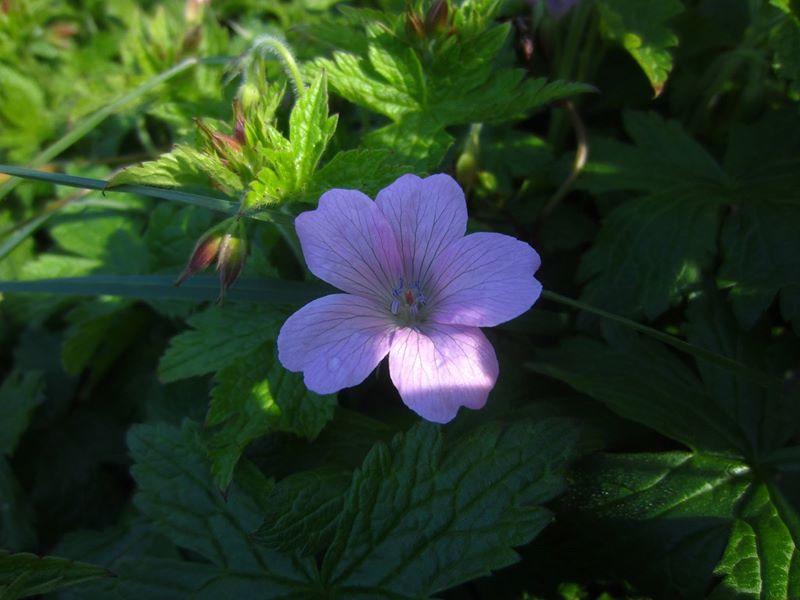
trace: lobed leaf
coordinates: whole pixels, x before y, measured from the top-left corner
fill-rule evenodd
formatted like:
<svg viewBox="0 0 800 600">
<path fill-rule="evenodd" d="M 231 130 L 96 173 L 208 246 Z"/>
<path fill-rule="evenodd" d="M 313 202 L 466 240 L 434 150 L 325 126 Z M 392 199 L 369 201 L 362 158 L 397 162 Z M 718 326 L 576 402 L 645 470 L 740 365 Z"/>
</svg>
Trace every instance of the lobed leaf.
<svg viewBox="0 0 800 600">
<path fill-rule="evenodd" d="M 72 561 L 64 558 L 49 556 L 42 557 L 26 553 L 11 553 L 0 549 L 0 596 L 5 600 L 11 600 L 48 593 L 60 589 L 96 579 L 113 575 L 103 568 L 94 565 Z"/>
<path fill-rule="evenodd" d="M 390 446 L 376 445 L 353 476 L 335 536 L 322 565 L 322 576 L 337 592 L 354 598 L 383 597 L 409 598 L 424 597 L 517 561 L 513 547 L 528 542 L 552 520 L 548 510 L 536 505 L 553 497 L 564 488 L 561 473 L 576 441 L 570 426 L 552 419 L 535 424 L 521 422 L 506 428 L 496 425 L 483 427 L 444 452 L 438 428 L 426 422 L 395 438 Z"/>
</svg>

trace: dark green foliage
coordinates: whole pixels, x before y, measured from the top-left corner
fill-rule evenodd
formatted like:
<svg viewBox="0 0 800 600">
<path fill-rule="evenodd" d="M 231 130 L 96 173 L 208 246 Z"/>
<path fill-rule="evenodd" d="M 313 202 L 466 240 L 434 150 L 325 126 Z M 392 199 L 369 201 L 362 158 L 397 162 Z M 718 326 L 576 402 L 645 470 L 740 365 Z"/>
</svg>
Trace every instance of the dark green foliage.
<svg viewBox="0 0 800 600">
<path fill-rule="evenodd" d="M 799 0 L 508 0 L 260 1 L 0 0 L 0 598 L 215 600 L 222 598 L 329 599 L 793 600 L 800 598 L 800 8 Z M 400 400 L 384 362 L 358 386 L 319 396 L 280 363 L 276 344 L 281 327 L 292 311 L 334 290 L 309 274 L 293 223 L 332 188 L 357 189 L 372 197 L 405 173 L 453 175 L 466 193 L 470 231 L 506 233 L 532 245 L 541 256 L 544 294 L 529 313 L 485 332 L 496 351 L 501 373 L 485 407 L 441 426 L 419 421 Z M 226 284 L 241 272 L 220 303 L 220 277 Z M 193 277 L 174 283 L 189 264 Z"/>
</svg>

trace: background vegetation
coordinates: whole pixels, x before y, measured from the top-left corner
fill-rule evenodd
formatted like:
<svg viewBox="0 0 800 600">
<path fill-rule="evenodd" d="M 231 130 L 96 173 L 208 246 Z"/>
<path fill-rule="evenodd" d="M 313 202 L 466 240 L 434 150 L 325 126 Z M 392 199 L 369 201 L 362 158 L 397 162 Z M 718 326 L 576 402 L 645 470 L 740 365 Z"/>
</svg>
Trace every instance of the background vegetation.
<svg viewBox="0 0 800 600">
<path fill-rule="evenodd" d="M 530 598 L 799 599 L 800 581 L 800 6 L 796 0 L 411 1 L 259 0 L 170 1 L 0 0 L 0 158 L 0 341 L 0 598 L 46 594 L 61 598 Z M 526 315 L 489 333 L 500 360 L 501 377 L 484 410 L 466 411 L 444 428 L 423 423 L 402 405 L 383 365 L 363 384 L 334 396 L 315 396 L 275 358 L 275 337 L 287 315 L 325 290 L 307 274 L 291 221 L 331 187 L 358 188 L 371 195 L 405 172 L 453 174 L 467 191 L 471 229 L 504 232 L 529 242 L 542 254 L 543 299 Z M 226 290 L 241 263 L 225 263 L 221 285 L 211 273 L 172 286 L 202 234 L 224 221 L 247 251 L 241 279 Z"/>
</svg>

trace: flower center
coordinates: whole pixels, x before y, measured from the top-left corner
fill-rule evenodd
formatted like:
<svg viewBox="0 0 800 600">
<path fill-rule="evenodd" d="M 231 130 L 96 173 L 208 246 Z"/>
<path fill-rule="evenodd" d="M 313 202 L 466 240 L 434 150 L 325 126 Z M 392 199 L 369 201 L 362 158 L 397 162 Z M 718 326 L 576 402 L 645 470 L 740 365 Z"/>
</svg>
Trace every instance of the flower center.
<svg viewBox="0 0 800 600">
<path fill-rule="evenodd" d="M 392 314 L 412 320 L 417 320 L 420 310 L 426 303 L 426 299 L 421 289 L 418 280 L 408 286 L 402 277 L 397 282 L 396 286 L 392 291 L 392 299 L 390 307 Z"/>
</svg>

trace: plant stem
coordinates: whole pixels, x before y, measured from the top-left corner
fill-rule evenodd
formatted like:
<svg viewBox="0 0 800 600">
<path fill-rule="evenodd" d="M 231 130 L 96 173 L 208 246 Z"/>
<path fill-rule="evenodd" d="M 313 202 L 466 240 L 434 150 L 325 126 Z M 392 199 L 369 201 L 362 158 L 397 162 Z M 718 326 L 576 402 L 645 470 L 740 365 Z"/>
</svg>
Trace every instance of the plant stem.
<svg viewBox="0 0 800 600">
<path fill-rule="evenodd" d="M 305 91 L 305 84 L 296 60 L 286 44 L 276 37 L 266 34 L 257 37 L 254 41 L 251 51 L 253 53 L 261 49 L 271 50 L 283 63 L 294 85 L 296 98 L 301 97 Z"/>
<path fill-rule="evenodd" d="M 680 351 L 701 359 L 707 360 L 754 381 L 765 388 L 774 385 L 780 385 L 780 380 L 769 376 L 757 370 L 749 368 L 730 358 L 695 345 L 689 343 L 674 336 L 588 304 L 546 290 L 542 292 L 542 297 L 560 304 L 596 315 L 600 317 L 620 324 L 671 346 Z"/>
</svg>

